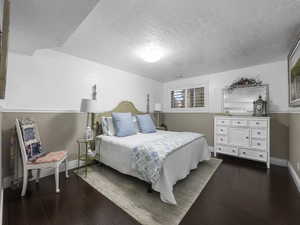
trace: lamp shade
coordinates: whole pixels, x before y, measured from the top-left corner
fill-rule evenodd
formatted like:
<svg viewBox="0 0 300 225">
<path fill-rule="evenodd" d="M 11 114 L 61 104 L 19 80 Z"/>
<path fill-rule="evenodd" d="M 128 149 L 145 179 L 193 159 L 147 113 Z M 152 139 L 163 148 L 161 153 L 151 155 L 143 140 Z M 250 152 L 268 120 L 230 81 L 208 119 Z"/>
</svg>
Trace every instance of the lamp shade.
<svg viewBox="0 0 300 225">
<path fill-rule="evenodd" d="M 99 109 L 98 103 L 97 105 L 97 100 L 87 99 L 82 99 L 81 102 L 80 112 L 84 112 L 93 113 L 101 111 Z"/>
<path fill-rule="evenodd" d="M 162 105 L 160 103 L 156 103 L 154 109 L 156 111 L 161 111 L 162 109 Z"/>
</svg>

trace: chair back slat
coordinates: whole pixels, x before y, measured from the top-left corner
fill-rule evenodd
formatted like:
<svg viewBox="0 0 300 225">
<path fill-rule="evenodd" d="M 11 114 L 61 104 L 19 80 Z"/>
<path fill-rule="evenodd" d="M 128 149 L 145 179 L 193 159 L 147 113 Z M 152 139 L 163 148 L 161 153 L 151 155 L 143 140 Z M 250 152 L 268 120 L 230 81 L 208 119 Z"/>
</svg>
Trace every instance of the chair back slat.
<svg viewBox="0 0 300 225">
<path fill-rule="evenodd" d="M 20 122 L 17 118 L 16 121 L 16 127 L 17 133 L 19 144 L 21 151 L 22 158 L 23 164 L 27 164 L 28 160 L 27 156 L 24 142 L 22 133 L 20 125 Z"/>
</svg>

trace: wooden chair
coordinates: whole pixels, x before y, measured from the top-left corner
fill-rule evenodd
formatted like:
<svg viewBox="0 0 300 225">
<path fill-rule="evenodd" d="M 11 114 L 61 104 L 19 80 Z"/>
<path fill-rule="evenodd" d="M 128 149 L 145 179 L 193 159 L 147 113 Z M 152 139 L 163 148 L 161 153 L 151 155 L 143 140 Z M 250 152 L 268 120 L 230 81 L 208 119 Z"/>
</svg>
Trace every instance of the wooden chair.
<svg viewBox="0 0 300 225">
<path fill-rule="evenodd" d="M 43 155 L 39 157 L 33 161 L 29 161 L 27 155 L 24 142 L 23 135 L 20 122 L 17 118 L 16 120 L 16 126 L 19 143 L 21 151 L 22 158 L 23 164 L 23 185 L 21 194 L 22 198 L 26 193 L 28 180 L 28 171 L 31 170 L 37 170 L 36 182 L 38 183 L 39 181 L 40 173 L 41 169 L 48 168 L 54 168 L 55 170 L 55 175 L 56 193 L 60 193 L 59 184 L 59 168 L 60 166 L 64 161 L 65 165 L 65 175 L 67 179 L 68 177 L 68 167 L 67 152 L 65 151 L 50 152 Z M 37 126 L 36 128 L 36 132 L 37 130 Z"/>
</svg>

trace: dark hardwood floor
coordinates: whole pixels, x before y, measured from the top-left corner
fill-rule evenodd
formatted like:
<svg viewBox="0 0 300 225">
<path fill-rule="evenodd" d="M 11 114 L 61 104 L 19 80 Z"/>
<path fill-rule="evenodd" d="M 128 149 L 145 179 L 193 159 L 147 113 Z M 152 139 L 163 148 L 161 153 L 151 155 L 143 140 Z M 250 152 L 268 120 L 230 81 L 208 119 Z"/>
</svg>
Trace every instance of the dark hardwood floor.
<svg viewBox="0 0 300 225">
<path fill-rule="evenodd" d="M 182 221 L 180 225 L 300 225 L 300 196 L 288 172 L 287 168 L 272 166 L 268 172 L 263 164 L 227 157 L 223 157 L 224 161 L 193 205 Z M 40 180 L 40 184 L 36 185 L 33 181 L 29 186 L 28 195 L 24 198 L 19 197 L 19 190 L 5 190 L 3 224 L 6 225 L 134 225 L 138 223 L 121 209 L 74 174 L 66 181 L 61 173 L 61 194 L 54 194 L 54 177 L 47 177 Z M 147 194 L 145 187 L 145 194 Z"/>
</svg>

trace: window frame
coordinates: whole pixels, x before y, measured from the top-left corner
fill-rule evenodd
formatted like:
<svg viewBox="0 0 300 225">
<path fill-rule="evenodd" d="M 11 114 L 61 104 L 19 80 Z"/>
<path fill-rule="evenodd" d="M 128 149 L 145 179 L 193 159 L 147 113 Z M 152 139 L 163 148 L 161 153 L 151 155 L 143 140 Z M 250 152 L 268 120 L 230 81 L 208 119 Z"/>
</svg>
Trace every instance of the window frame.
<svg viewBox="0 0 300 225">
<path fill-rule="evenodd" d="M 203 83 L 195 85 L 176 86 L 178 87 L 169 88 L 168 93 L 168 100 L 169 112 L 208 112 L 209 110 L 209 84 L 207 83 Z M 204 106 L 202 107 L 187 107 L 188 100 L 188 96 L 187 91 L 189 89 L 201 88 L 202 86 L 204 89 Z M 184 89 L 185 91 L 185 107 L 183 108 L 172 108 L 172 97 L 171 95 L 172 91 L 181 90 Z"/>
</svg>

